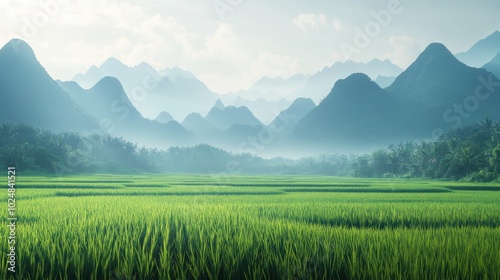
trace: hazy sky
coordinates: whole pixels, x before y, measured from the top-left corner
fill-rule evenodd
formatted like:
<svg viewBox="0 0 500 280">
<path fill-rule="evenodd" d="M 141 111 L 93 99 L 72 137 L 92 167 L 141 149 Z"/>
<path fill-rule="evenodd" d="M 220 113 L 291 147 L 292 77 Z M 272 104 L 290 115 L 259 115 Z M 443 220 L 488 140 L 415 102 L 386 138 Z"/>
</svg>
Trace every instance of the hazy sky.
<svg viewBox="0 0 500 280">
<path fill-rule="evenodd" d="M 467 50 L 476 41 L 500 29 L 498 15 L 500 4 L 499 0 L 467 1 L 393 0 L 389 1 L 293 0 L 186 0 L 182 1 L 164 0 L 135 0 L 123 1 L 101 0 L 27 0 L 21 1 L 5 0 L 0 2 L 0 44 L 4 44 L 13 37 L 24 39 L 33 47 L 38 58 L 52 76 L 57 79 L 69 80 L 78 72 L 84 72 L 93 64 L 99 65 L 109 57 L 114 56 L 130 66 L 146 61 L 158 69 L 175 66 L 189 70 L 200 78 L 213 90 L 221 92 L 246 88 L 262 76 L 289 76 L 299 72 L 311 74 L 336 61 L 343 61 L 347 58 L 357 61 L 368 61 L 374 58 L 389 59 L 404 68 L 431 42 L 442 42 L 454 53 Z M 361 29 L 365 35 L 359 35 Z"/>
</svg>

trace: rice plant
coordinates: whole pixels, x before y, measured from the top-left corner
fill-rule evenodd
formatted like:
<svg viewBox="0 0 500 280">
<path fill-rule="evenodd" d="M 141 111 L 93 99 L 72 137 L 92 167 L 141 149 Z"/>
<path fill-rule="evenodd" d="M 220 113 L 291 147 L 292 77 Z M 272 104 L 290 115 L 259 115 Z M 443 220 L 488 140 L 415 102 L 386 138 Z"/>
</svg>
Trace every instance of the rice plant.
<svg viewBox="0 0 500 280">
<path fill-rule="evenodd" d="M 7 279 L 430 279 L 500 279 L 500 194 L 487 188 L 472 192 L 465 189 L 449 189 L 446 183 L 421 181 L 376 181 L 329 178 L 324 177 L 248 176 L 235 177 L 233 185 L 216 186 L 208 176 L 171 175 L 153 175 L 148 179 L 144 177 L 106 175 L 100 184 L 98 176 L 62 178 L 25 178 L 24 183 L 34 187 L 18 189 L 17 270 L 15 276 L 7 272 L 6 254 L 0 266 L 0 278 Z M 331 189 L 354 190 L 357 192 L 318 192 Z M 8 236 L 8 227 L 0 227 L 0 236 Z M 5 239 L 0 250 L 6 253 L 8 244 Z M 6 200 L 1 200 L 0 207 L 7 209 Z M 393 192 L 375 192 L 395 188 Z M 187 181 L 199 183 L 182 186 Z"/>
</svg>

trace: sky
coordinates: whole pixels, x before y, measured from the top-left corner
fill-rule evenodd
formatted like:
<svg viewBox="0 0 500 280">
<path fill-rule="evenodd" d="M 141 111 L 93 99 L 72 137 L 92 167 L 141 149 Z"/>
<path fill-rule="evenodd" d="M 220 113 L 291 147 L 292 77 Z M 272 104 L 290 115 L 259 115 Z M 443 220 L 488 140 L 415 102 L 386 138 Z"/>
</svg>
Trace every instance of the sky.
<svg viewBox="0 0 500 280">
<path fill-rule="evenodd" d="M 312 74 L 338 61 L 350 60 L 365 62 L 375 59 L 388 59 L 403 68 L 407 67 L 430 42 L 442 42 L 454 53 L 465 51 L 479 40 L 500 29 L 498 17 L 500 1 L 494 0 L 473 1 L 389 0 L 378 1 L 304 0 L 142 0 L 117 1 L 113 0 L 5 0 L 0 2 L 0 46 L 15 38 L 23 39 L 31 45 L 39 60 L 54 79 L 71 80 L 75 74 L 84 72 L 92 65 L 101 65 L 108 57 L 114 57 L 131 67 L 145 61 L 158 70 L 176 66 L 192 72 L 214 91 L 221 93 L 246 89 L 263 76 L 276 77 L 288 77 L 298 73 Z"/>
</svg>

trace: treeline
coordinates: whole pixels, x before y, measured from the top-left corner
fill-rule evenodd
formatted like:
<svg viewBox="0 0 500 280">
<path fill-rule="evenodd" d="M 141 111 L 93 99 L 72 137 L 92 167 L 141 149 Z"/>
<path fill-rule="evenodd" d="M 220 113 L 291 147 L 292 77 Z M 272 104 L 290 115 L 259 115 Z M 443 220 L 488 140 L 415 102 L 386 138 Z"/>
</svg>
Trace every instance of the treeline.
<svg viewBox="0 0 500 280">
<path fill-rule="evenodd" d="M 101 134 L 82 135 L 70 132 L 56 134 L 48 131 L 41 130 L 25 124 L 0 124 L 0 164 L 5 167 L 14 166 L 26 173 L 37 174 L 53 174 L 57 175 L 87 173 L 180 172 L 184 173 L 243 174 L 253 173 L 266 174 L 326 174 L 340 176 L 345 176 L 349 175 L 347 170 L 351 162 L 347 156 L 333 155 L 295 160 L 291 160 L 283 158 L 265 159 L 249 154 L 235 154 L 203 144 L 192 147 L 172 147 L 168 150 L 148 149 L 136 145 L 122 139 Z"/>
<path fill-rule="evenodd" d="M 111 172 L 120 173 L 140 171 L 150 171 L 153 167 L 150 161 L 147 157 L 148 153 L 146 149 L 140 149 L 135 145 L 120 138 L 112 137 L 108 135 L 96 134 L 85 136 L 72 132 L 68 132 L 56 134 L 48 131 L 41 130 L 25 124 L 0 124 L 0 162 L 4 166 L 15 166 L 20 170 L 29 173 L 48 173 L 59 174 L 76 173 Z"/>
<path fill-rule="evenodd" d="M 265 159 L 249 154 L 235 154 L 204 144 L 191 147 L 172 147 L 168 150 L 148 149 L 133 144 L 123 139 L 100 134 L 85 135 L 69 132 L 57 134 L 41 130 L 25 124 L 0 124 L 0 163 L 4 166 L 13 165 L 27 173 L 48 173 L 57 175 L 81 173 L 106 173 L 167 172 L 218 174 L 228 175 L 235 174 L 303 174 L 366 177 L 409 177 L 477 181 L 491 181 L 498 180 L 500 173 L 500 125 L 487 119 L 480 124 L 457 129 L 443 135 L 437 141 L 416 143 L 410 142 L 395 144 L 383 149 L 379 149 L 364 155 L 324 155 L 293 160 L 282 158 Z"/>
<path fill-rule="evenodd" d="M 352 166 L 353 176 L 360 177 L 422 177 L 427 178 L 487 182 L 498 180 L 500 173 L 500 125 L 486 118 L 482 123 L 453 130 L 440 136 L 438 140 L 431 142 L 424 142 L 416 143 L 410 142 L 391 145 L 387 148 L 376 150 L 370 154 L 357 157 Z"/>
</svg>

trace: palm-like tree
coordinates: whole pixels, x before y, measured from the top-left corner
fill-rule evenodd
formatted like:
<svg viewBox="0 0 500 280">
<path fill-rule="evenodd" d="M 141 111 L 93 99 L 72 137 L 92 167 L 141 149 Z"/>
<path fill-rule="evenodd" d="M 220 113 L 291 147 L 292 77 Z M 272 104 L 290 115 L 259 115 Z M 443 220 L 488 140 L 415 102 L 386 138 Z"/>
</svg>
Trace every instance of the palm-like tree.
<svg viewBox="0 0 500 280">
<path fill-rule="evenodd" d="M 457 159 L 461 167 L 464 171 L 466 176 L 470 175 L 475 168 L 476 168 L 477 160 L 479 156 L 478 154 L 474 153 L 474 152 L 471 146 L 467 145 L 467 146 L 462 147 L 458 150 L 457 155 Z"/>
</svg>

